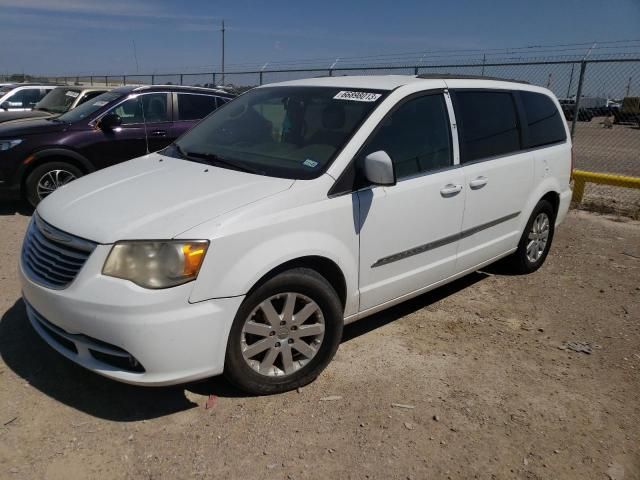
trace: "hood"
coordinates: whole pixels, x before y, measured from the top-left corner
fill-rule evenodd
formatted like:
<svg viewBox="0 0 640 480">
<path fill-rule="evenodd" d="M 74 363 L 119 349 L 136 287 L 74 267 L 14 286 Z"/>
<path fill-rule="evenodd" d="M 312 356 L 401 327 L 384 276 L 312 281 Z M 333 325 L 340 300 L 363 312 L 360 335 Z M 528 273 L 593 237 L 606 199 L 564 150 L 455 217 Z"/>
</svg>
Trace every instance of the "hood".
<svg viewBox="0 0 640 480">
<path fill-rule="evenodd" d="M 45 111 L 37 110 L 32 110 L 30 111 L 10 111 L 0 112 L 0 123 L 23 119 L 40 118 L 49 117 L 53 115 Z"/>
<path fill-rule="evenodd" d="M 53 121 L 41 118 L 27 118 L 1 123 L 0 124 L 0 138 L 4 138 L 40 134 L 52 132 L 63 131 L 68 128 L 68 124 L 63 122 Z M 24 114 L 28 112 L 20 112 Z"/>
<path fill-rule="evenodd" d="M 169 239 L 199 224 L 258 200 L 290 188 L 294 180 L 262 176 L 159 155 L 151 154 L 94 173 L 70 183 L 47 197 L 38 207 L 38 213 L 45 221 L 62 230 L 77 236 L 104 244 L 127 239 Z"/>
</svg>

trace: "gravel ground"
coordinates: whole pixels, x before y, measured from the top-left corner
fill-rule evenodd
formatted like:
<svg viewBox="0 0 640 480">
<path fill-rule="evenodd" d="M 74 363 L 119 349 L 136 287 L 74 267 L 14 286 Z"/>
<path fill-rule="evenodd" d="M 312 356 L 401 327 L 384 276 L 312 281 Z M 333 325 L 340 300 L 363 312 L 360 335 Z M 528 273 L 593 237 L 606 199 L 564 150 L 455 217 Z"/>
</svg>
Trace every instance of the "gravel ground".
<svg viewBox="0 0 640 480">
<path fill-rule="evenodd" d="M 15 271 L 20 244 L 28 218 L 9 209 L 0 219 L 0 479 L 200 479 L 204 478 L 283 479 L 327 478 L 380 479 L 468 478 L 585 479 L 639 479 L 640 471 L 640 223 L 573 211 L 559 230 L 546 266 L 531 276 L 508 276 L 495 266 L 346 328 L 343 342 L 333 363 L 317 381 L 300 391 L 269 397 L 246 397 L 219 379 L 176 388 L 146 389 L 117 384 L 87 372 L 57 355 L 34 334 L 27 322 Z M 584 342 L 592 349 L 590 354 L 571 351 L 565 342 Z M 209 397 L 213 406 L 204 408 Z"/>
</svg>

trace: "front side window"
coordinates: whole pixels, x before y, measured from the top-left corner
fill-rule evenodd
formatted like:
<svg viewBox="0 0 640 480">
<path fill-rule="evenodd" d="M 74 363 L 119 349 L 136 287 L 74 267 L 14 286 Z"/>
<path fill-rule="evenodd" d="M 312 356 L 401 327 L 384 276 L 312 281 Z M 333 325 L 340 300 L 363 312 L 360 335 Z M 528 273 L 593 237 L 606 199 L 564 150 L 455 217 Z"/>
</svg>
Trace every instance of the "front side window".
<svg viewBox="0 0 640 480">
<path fill-rule="evenodd" d="M 18 91 L 5 100 L 14 106 L 24 108 L 31 108 L 35 106 L 46 94 L 49 90 L 42 89 L 38 88 L 25 88 Z"/>
<path fill-rule="evenodd" d="M 198 120 L 204 118 L 214 110 L 216 109 L 216 97 L 208 95 L 186 94 L 179 93 L 177 96 L 178 98 L 178 120 Z"/>
<path fill-rule="evenodd" d="M 566 140 L 566 132 L 563 118 L 560 114 L 554 102 L 546 95 L 538 93 L 525 91 L 521 91 L 520 96 L 524 109 L 526 120 L 528 127 L 528 143 L 527 147 L 531 148 L 559 142 Z"/>
<path fill-rule="evenodd" d="M 288 178 L 307 179 L 319 176 L 366 118 L 382 100 L 386 92 L 355 90 L 346 88 L 293 86 L 259 88 L 248 92 L 221 107 L 177 141 L 175 149 L 170 149 L 164 153 L 195 159 L 233 168 L 231 165 L 265 175 Z"/>
<path fill-rule="evenodd" d="M 445 102 L 442 94 L 424 96 L 412 99 L 403 104 L 390 115 L 385 118 L 378 130 L 365 147 L 363 157 L 376 151 L 383 150 L 391 157 L 398 179 L 404 178 L 426 172 L 435 171 L 452 165 L 452 156 L 449 121 Z"/>
<path fill-rule="evenodd" d="M 515 152 L 521 149 L 520 133 L 517 118 L 516 110 L 512 94 L 508 92 L 490 91 L 455 91 L 454 104 L 460 144 L 461 162 L 466 163 L 486 158 Z"/>
<path fill-rule="evenodd" d="M 169 121 L 167 102 L 168 97 L 166 93 L 154 93 L 131 97 L 116 107 L 113 111 L 122 119 L 122 125 L 149 123 L 156 123 Z"/>
<path fill-rule="evenodd" d="M 91 92 L 86 92 L 80 99 L 77 105 L 78 106 L 100 95 L 105 92 L 97 91 L 89 91 Z"/>
</svg>

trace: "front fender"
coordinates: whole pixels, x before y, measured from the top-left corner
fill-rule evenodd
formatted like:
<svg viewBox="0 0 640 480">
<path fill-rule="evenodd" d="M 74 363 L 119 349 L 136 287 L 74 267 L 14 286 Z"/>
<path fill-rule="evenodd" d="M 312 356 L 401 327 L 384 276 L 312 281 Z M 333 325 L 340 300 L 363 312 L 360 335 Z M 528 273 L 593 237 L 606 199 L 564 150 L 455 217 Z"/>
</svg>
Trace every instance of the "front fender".
<svg viewBox="0 0 640 480">
<path fill-rule="evenodd" d="M 250 223 L 251 228 L 244 228 L 213 238 L 190 298 L 194 302 L 215 298 L 244 295 L 265 275 L 282 264 L 307 256 L 320 256 L 332 261 L 340 268 L 345 279 L 347 294 L 345 315 L 356 313 L 358 306 L 357 286 L 358 272 L 358 238 L 354 226 L 352 197 L 348 195 L 297 207 L 287 212 L 278 212 Z M 187 232 L 191 237 L 195 232 Z"/>
</svg>

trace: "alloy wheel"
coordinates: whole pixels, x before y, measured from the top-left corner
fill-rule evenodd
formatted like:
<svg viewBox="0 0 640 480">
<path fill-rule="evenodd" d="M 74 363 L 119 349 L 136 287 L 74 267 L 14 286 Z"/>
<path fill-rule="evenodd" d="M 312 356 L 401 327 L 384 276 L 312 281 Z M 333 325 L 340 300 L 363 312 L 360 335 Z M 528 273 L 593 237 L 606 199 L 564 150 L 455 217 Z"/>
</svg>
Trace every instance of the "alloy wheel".
<svg viewBox="0 0 640 480">
<path fill-rule="evenodd" d="M 528 239 L 526 251 L 527 260 L 531 263 L 537 262 L 543 254 L 547 245 L 550 231 L 550 223 L 549 216 L 545 213 L 541 211 L 536 217 L 532 224 L 531 229 L 528 235 Z"/>
<path fill-rule="evenodd" d="M 307 365 L 317 354 L 323 342 L 325 330 L 325 321 L 320 306 L 307 296 L 292 291 L 271 296 L 264 300 L 253 310 L 244 323 L 240 340 L 242 355 L 247 365 L 259 374 L 271 377 L 290 375 Z"/>
<path fill-rule="evenodd" d="M 37 193 L 39 200 L 43 199 L 57 189 L 76 179 L 76 176 L 72 173 L 66 170 L 60 169 L 52 170 L 47 172 L 38 180 L 37 187 Z"/>
</svg>

